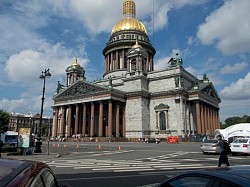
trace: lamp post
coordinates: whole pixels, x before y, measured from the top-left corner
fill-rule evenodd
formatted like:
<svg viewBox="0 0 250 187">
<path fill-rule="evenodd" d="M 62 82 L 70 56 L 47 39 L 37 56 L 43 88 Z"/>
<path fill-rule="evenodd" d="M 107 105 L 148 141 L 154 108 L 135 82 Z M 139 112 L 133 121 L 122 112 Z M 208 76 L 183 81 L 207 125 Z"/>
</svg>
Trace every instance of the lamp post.
<svg viewBox="0 0 250 187">
<path fill-rule="evenodd" d="M 49 148 L 50 144 L 49 146 L 50 140 L 50 136 L 51 130 L 51 126 L 50 121 L 51 123 L 51 118 L 49 118 L 49 124 L 48 137 L 48 153 L 47 151 L 48 155 L 50 154 L 49 152 Z"/>
<path fill-rule="evenodd" d="M 45 71 L 42 71 L 42 73 L 39 78 L 42 79 L 43 79 L 44 82 L 43 83 L 42 102 L 41 106 L 40 119 L 39 123 L 38 138 L 36 143 L 36 147 L 34 151 L 36 153 L 40 153 L 42 152 L 41 148 L 42 142 L 41 134 L 42 130 L 41 132 L 42 128 L 41 130 L 42 120 L 43 112 L 44 100 L 45 88 L 46 78 L 50 78 L 51 76 L 50 71 L 49 73 L 49 69 L 45 69 Z"/>
</svg>

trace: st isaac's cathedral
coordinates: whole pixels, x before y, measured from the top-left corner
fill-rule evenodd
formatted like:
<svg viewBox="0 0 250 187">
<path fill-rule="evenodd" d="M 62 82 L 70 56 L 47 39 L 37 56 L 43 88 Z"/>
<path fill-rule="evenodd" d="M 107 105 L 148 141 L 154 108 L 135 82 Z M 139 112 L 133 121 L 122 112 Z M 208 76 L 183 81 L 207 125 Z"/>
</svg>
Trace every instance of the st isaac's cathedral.
<svg viewBox="0 0 250 187">
<path fill-rule="evenodd" d="M 53 137 L 70 137 L 81 134 L 82 136 L 101 139 L 109 138 L 126 139 L 135 140 L 141 138 L 159 138 L 164 139 L 170 135 L 175 135 L 187 139 L 193 137 L 200 137 L 204 135 L 213 135 L 215 130 L 220 127 L 219 116 L 219 104 L 221 101 L 213 85 L 205 74 L 202 80 L 198 79 L 183 68 L 183 60 L 177 55 L 170 59 L 168 68 L 157 71 L 154 70 L 154 56 L 156 52 L 150 41 L 146 28 L 140 21 L 136 19 L 136 6 L 134 0 L 124 0 L 123 5 L 123 19 L 114 26 L 112 30 L 111 35 L 103 51 L 103 54 L 105 59 L 103 79 L 92 82 L 88 82 L 85 77 L 85 70 L 79 64 L 76 59 L 70 66 L 66 68 L 66 85 L 64 86 L 58 82 L 58 86 L 56 94 L 54 97 Z"/>
</svg>

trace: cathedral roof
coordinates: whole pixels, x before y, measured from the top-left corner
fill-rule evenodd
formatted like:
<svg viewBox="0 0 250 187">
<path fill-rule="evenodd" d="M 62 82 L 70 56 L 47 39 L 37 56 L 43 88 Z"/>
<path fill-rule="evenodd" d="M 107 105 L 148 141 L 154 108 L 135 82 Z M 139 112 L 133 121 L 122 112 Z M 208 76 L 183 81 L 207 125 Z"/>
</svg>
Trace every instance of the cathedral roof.
<svg viewBox="0 0 250 187">
<path fill-rule="evenodd" d="M 75 83 L 64 89 L 59 93 L 56 95 L 55 95 L 53 99 L 56 101 L 65 100 L 69 100 L 73 98 L 79 98 L 77 99 L 90 97 L 98 95 L 106 94 L 110 93 L 111 94 L 116 94 L 121 96 L 125 96 L 125 92 L 119 91 L 121 90 L 114 89 L 108 86 L 104 86 L 98 85 L 97 84 L 81 80 L 77 81 Z"/>
</svg>

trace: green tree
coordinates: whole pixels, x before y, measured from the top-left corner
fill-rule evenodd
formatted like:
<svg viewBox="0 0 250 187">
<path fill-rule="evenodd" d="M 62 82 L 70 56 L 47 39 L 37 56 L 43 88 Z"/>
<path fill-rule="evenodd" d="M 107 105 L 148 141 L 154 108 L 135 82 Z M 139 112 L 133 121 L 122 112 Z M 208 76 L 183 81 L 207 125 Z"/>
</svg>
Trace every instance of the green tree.
<svg viewBox="0 0 250 187">
<path fill-rule="evenodd" d="M 9 113 L 6 112 L 1 109 L 0 110 L 0 131 L 1 133 L 7 131 L 8 129 L 8 125 L 10 116 Z"/>
<path fill-rule="evenodd" d="M 225 120 L 225 124 L 224 124 L 221 126 L 223 129 L 229 127 L 229 126 L 241 123 L 250 123 L 250 116 L 246 115 L 245 115 L 241 117 L 230 117 Z"/>
</svg>

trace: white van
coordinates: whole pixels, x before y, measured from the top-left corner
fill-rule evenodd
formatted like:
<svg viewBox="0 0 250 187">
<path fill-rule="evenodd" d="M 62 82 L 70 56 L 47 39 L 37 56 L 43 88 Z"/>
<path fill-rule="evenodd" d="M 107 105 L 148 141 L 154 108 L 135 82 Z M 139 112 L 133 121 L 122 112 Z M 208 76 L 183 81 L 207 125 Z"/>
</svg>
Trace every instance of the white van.
<svg viewBox="0 0 250 187">
<path fill-rule="evenodd" d="M 17 145 L 18 133 L 18 132 L 11 131 L 7 131 L 7 132 L 0 134 L 0 137 L 4 144 L 15 145 Z"/>
</svg>

